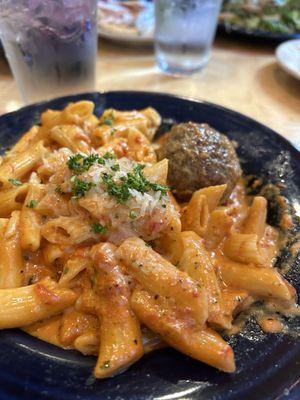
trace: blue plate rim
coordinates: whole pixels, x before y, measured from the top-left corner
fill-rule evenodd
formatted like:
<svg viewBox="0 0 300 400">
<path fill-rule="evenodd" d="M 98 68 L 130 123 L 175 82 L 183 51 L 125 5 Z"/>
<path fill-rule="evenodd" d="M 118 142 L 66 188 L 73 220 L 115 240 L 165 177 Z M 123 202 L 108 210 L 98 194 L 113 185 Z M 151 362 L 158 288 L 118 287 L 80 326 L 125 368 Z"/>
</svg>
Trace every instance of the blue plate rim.
<svg viewBox="0 0 300 400">
<path fill-rule="evenodd" d="M 291 141 L 281 134 L 258 120 L 241 112 L 235 110 L 222 105 L 218 103 L 211 102 L 203 99 L 199 99 L 191 96 L 187 96 L 178 94 L 174 94 L 166 92 L 147 91 L 141 90 L 110 90 L 106 91 L 99 91 L 85 92 L 79 93 L 56 97 L 42 101 L 37 102 L 22 106 L 16 110 L 6 113 L 0 115 L 0 120 L 4 117 L 12 116 L 22 110 L 25 111 L 34 107 L 41 107 L 45 106 L 50 103 L 57 100 L 62 100 L 70 97 L 97 95 L 106 96 L 112 94 L 117 95 L 122 93 L 132 95 L 138 94 L 147 95 L 154 95 L 168 97 L 172 99 L 191 101 L 191 102 L 201 104 L 218 109 L 232 115 L 243 119 L 256 124 L 262 126 L 264 130 L 268 130 L 270 134 L 278 136 L 287 144 L 291 146 L 292 151 L 300 155 L 300 152 Z"/>
</svg>

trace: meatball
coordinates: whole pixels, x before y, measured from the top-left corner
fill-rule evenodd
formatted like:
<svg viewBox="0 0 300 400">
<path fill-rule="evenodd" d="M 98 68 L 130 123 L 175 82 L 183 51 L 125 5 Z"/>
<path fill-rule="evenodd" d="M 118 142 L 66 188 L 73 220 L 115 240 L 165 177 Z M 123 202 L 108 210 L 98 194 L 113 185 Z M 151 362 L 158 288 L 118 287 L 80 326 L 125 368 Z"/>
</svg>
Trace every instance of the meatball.
<svg viewBox="0 0 300 400">
<path fill-rule="evenodd" d="M 227 137 L 204 123 L 201 124 L 190 122 L 174 125 L 161 141 L 161 145 L 157 152 L 159 160 L 166 158 L 169 160 L 168 182 L 174 194 L 179 200 L 184 201 L 189 200 L 194 191 L 204 187 L 222 184 L 227 184 L 227 188 L 223 198 L 223 202 L 228 198 L 241 174 L 241 169 L 239 161 L 233 145 Z"/>
</svg>

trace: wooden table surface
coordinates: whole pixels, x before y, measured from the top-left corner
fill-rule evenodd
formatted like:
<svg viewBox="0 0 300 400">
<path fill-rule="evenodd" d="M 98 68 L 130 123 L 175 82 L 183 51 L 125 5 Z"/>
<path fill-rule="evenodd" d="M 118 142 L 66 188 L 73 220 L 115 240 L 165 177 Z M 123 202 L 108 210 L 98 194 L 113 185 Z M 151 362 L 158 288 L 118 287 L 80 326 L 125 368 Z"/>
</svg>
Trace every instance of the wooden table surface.
<svg viewBox="0 0 300 400">
<path fill-rule="evenodd" d="M 104 91 L 113 90 L 140 90 L 164 92 L 201 99 L 216 103 L 238 111 L 251 117 L 269 126 L 292 142 L 300 150 L 300 81 L 286 74 L 277 64 L 274 54 L 274 46 L 258 43 L 254 44 L 229 38 L 219 37 L 215 42 L 211 59 L 208 65 L 201 73 L 190 77 L 176 78 L 162 74 L 156 67 L 152 48 L 145 48 L 127 47 L 100 40 L 99 45 L 99 50 L 97 62 L 97 77 L 96 90 Z M 0 114 L 17 109 L 22 105 L 19 97 L 17 88 L 8 65 L 3 56 L 0 56 Z"/>
</svg>

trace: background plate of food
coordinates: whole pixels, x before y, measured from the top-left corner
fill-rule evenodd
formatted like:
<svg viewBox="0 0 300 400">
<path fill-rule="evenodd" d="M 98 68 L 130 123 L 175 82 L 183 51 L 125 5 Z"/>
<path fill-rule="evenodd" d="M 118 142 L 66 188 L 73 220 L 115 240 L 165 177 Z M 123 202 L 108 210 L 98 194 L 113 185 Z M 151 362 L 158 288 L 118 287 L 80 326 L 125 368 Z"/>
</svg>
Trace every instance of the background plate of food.
<svg viewBox="0 0 300 400">
<path fill-rule="evenodd" d="M 119 91 L 104 93 L 89 93 L 60 98 L 30 106 L 0 117 L 0 139 L 4 154 L 0 168 L 1 195 L 0 213 L 2 267 L 0 297 L 0 397 L 24 399 L 126 399 L 130 400 L 205 399 L 233 400 L 246 399 L 299 399 L 299 322 L 296 291 L 299 295 L 299 199 L 300 189 L 299 152 L 284 138 L 252 119 L 214 104 L 157 93 Z"/>
<path fill-rule="evenodd" d="M 224 31 L 230 33 L 235 33 L 240 35 L 277 41 L 283 41 L 300 37 L 300 4 L 298 0 L 261 0 L 257 1 L 251 0 L 225 0 L 222 7 L 222 11 L 219 18 L 219 28 Z"/>
<path fill-rule="evenodd" d="M 154 21 L 154 14 L 153 3 L 137 1 L 116 2 L 109 0 L 98 2 L 98 10 L 99 26 L 98 24 L 99 35 L 110 40 L 125 42 L 133 44 L 148 44 L 153 41 Z"/>
</svg>

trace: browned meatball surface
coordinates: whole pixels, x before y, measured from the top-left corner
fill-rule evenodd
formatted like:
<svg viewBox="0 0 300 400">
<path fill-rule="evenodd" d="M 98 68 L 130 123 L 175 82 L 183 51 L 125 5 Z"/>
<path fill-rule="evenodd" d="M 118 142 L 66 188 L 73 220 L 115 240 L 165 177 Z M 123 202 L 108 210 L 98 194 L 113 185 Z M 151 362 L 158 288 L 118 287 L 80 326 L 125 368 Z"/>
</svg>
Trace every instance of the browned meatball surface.
<svg viewBox="0 0 300 400">
<path fill-rule="evenodd" d="M 161 141 L 161 145 L 157 152 L 159 160 L 166 158 L 169 160 L 168 183 L 176 197 L 180 200 L 185 201 L 189 199 L 194 191 L 204 187 L 226 183 L 228 185 L 223 200 L 225 201 L 230 194 L 242 172 L 238 158 L 233 145 L 227 137 L 204 123 L 201 124 L 190 122 L 176 125 L 167 133 L 165 140 Z"/>
</svg>

